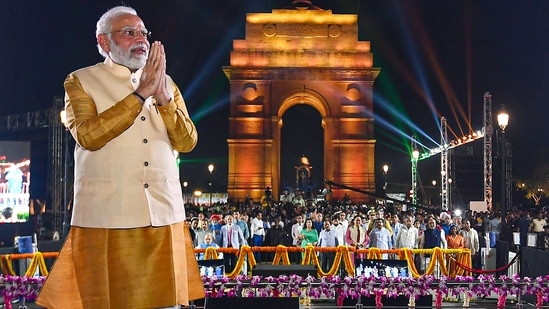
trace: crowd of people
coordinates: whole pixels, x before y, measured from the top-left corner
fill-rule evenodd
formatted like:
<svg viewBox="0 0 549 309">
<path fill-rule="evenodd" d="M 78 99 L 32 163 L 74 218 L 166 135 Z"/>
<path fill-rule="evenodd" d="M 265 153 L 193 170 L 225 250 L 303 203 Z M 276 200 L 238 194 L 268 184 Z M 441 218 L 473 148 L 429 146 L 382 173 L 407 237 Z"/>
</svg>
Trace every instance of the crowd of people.
<svg viewBox="0 0 549 309">
<path fill-rule="evenodd" d="M 491 239 L 485 235 L 492 234 L 492 240 L 496 239 L 509 242 L 513 250 L 513 233 L 520 235 L 520 245 L 526 245 L 528 233 L 539 233 L 539 246 L 544 246 L 544 236 L 547 214 L 542 208 L 536 213 L 529 211 L 519 211 L 509 212 L 504 220 L 498 212 L 477 212 L 466 211 L 461 214 L 425 209 L 411 209 L 403 210 L 402 205 L 389 204 L 365 205 L 343 202 L 309 201 L 297 204 L 286 202 L 263 204 L 250 202 L 240 204 L 218 204 L 208 208 L 203 206 L 191 204 L 186 205 L 187 221 L 191 228 L 194 243 L 197 248 L 204 248 L 205 236 L 210 234 L 214 243 L 221 247 L 237 247 L 246 244 L 252 246 L 274 246 L 279 245 L 303 247 L 310 245 L 321 247 L 335 247 L 343 245 L 359 248 L 368 248 L 391 249 L 395 248 L 430 249 L 437 247 L 445 249 L 454 249 L 467 248 L 471 250 L 473 268 L 481 269 L 480 250 Z M 320 251 L 319 255 L 320 267 L 325 271 L 331 269 L 336 253 Z M 429 262 L 429 256 L 419 255 L 414 257 L 417 270 L 424 271 Z M 272 262 L 272 254 L 255 252 L 255 259 L 259 262 Z M 225 260 L 226 271 L 233 271 L 236 256 Z M 290 258 L 292 263 L 300 263 L 303 253 L 291 253 Z M 232 242 L 227 242 L 226 230 L 233 230 L 233 239 L 238 239 L 237 246 Z M 392 259 L 397 258 L 389 254 L 383 254 L 382 259 Z M 355 256 L 351 254 L 351 260 L 366 258 L 361 255 Z M 455 267 L 453 260 L 448 258 L 450 268 Z"/>
</svg>

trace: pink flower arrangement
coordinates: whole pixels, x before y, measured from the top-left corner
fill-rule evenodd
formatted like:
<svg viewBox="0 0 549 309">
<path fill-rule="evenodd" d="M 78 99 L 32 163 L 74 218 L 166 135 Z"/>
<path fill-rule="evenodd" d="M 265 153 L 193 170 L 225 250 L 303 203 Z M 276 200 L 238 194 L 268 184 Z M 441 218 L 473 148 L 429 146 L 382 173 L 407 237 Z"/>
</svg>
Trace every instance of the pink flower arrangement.
<svg viewBox="0 0 549 309">
<path fill-rule="evenodd" d="M 45 280 L 45 277 L 31 277 L 9 276 L 5 277 L 0 275 L 0 288 L 1 294 L 4 298 L 5 308 L 7 309 L 11 309 L 11 300 L 21 297 L 27 300 L 32 300 L 36 299 L 38 292 L 42 286 Z"/>
<path fill-rule="evenodd" d="M 202 279 L 207 297 L 305 297 L 313 299 L 324 298 L 336 299 L 337 304 L 341 305 L 346 298 L 355 299 L 362 297 L 375 297 L 376 307 L 381 307 L 383 297 L 396 297 L 403 294 L 412 301 L 420 296 L 434 293 L 436 305 L 445 297 L 455 296 L 465 293 L 467 300 L 473 297 L 480 297 L 494 293 L 498 295 L 498 306 L 504 306 L 508 295 L 535 295 L 537 299 L 537 305 L 541 306 L 549 301 L 549 275 L 532 278 L 522 278 L 517 275 L 496 277 L 492 276 L 480 276 L 476 278 L 468 276 L 459 276 L 455 278 L 443 277 L 437 278 L 433 276 L 425 275 L 418 278 L 386 277 L 352 277 L 328 276 L 319 278 L 311 276 L 305 277 L 294 275 L 274 277 L 248 276 L 241 275 L 229 280 L 227 276 L 213 276 L 209 277 L 203 276 Z M 29 300 L 35 298 L 47 277 L 36 277 L 0 276 L 0 292 L 8 304 L 10 300 L 20 297 L 24 297 Z"/>
</svg>

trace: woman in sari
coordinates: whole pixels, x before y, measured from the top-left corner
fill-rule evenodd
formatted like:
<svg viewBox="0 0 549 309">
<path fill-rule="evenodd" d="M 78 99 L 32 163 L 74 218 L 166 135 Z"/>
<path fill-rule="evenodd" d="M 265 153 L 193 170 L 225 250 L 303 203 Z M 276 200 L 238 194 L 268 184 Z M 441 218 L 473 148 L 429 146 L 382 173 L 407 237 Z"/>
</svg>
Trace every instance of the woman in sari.
<svg viewBox="0 0 549 309">
<path fill-rule="evenodd" d="M 312 219 L 308 218 L 305 221 L 304 225 L 298 237 L 298 240 L 301 241 L 301 247 L 304 248 L 308 245 L 316 246 L 316 245 L 318 241 L 318 234 L 317 230 L 313 227 L 313 223 Z M 302 256 L 303 257 L 304 256 L 304 252 L 303 251 Z"/>
</svg>

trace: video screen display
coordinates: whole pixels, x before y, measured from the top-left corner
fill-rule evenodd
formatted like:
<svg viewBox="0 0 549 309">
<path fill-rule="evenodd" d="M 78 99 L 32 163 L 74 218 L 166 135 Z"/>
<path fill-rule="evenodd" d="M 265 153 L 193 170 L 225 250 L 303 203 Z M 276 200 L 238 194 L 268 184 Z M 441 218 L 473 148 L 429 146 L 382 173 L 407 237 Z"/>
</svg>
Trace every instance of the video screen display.
<svg viewBox="0 0 549 309">
<path fill-rule="evenodd" d="M 0 141 L 0 223 L 16 223 L 27 222 L 29 219 L 29 203 L 30 195 L 29 191 L 31 178 L 30 171 L 30 142 L 24 141 Z"/>
<path fill-rule="evenodd" d="M 210 277 L 214 275 L 220 277 L 224 275 L 224 264 L 223 259 L 219 259 L 215 260 L 197 260 L 201 276 L 205 276 Z"/>
<path fill-rule="evenodd" d="M 365 259 L 355 259 L 355 276 L 363 276 L 368 277 L 372 276 L 377 277 L 408 277 L 409 275 L 407 261 L 405 260 L 393 260 L 371 259 L 373 260 Z"/>
</svg>

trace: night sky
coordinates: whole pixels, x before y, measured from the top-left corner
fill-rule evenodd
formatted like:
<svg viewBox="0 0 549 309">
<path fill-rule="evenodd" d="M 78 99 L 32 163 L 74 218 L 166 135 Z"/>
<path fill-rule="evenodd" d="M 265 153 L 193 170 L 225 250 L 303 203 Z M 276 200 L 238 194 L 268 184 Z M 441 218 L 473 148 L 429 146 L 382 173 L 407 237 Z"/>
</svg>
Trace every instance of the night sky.
<svg viewBox="0 0 549 309">
<path fill-rule="evenodd" d="M 336 13 L 358 14 L 360 40 L 371 42 L 375 66 L 382 70 L 374 86 L 378 176 L 383 164 L 389 164 L 393 182 L 409 182 L 409 136 L 415 133 L 426 147 L 435 147 L 440 140 L 439 117 L 444 115 L 448 119 L 450 139 L 453 133 L 470 133 L 469 127 L 477 131 L 483 126 L 483 94 L 488 91 L 493 95 L 494 115 L 503 103 L 511 116 L 507 134 L 512 146 L 514 177 L 528 175 L 540 159 L 547 160 L 548 144 L 545 139 L 548 95 L 549 63 L 546 58 L 549 53 L 548 29 L 549 1 L 533 0 L 476 0 L 460 1 L 404 0 L 313 0 L 313 4 Z M 290 5 L 292 0 L 221 0 L 199 1 L 177 0 L 142 1 L 72 0 L 7 0 L 0 3 L 1 40 L 0 65 L 0 116 L 51 107 L 53 96 L 63 96 L 63 80 L 71 71 L 103 61 L 95 46 L 95 22 L 108 8 L 124 3 L 135 8 L 156 40 L 162 41 L 167 51 L 168 71 L 183 92 L 191 115 L 199 130 L 199 144 L 193 152 L 182 156 L 184 180 L 188 180 L 192 188 L 207 185 L 209 163 L 215 164 L 213 183 L 220 191 L 227 185 L 228 83 L 221 66 L 228 66 L 232 40 L 245 38 L 245 13 L 250 12 L 268 12 Z M 311 149 L 311 163 L 320 167 L 322 158 L 314 159 L 319 145 L 305 144 L 318 139 L 306 138 L 296 142 L 305 149 Z M 438 173 L 436 169 L 419 172 L 426 179 Z M 302 117 L 300 109 L 287 117 Z M 310 130 L 318 133 L 316 123 Z"/>
</svg>

